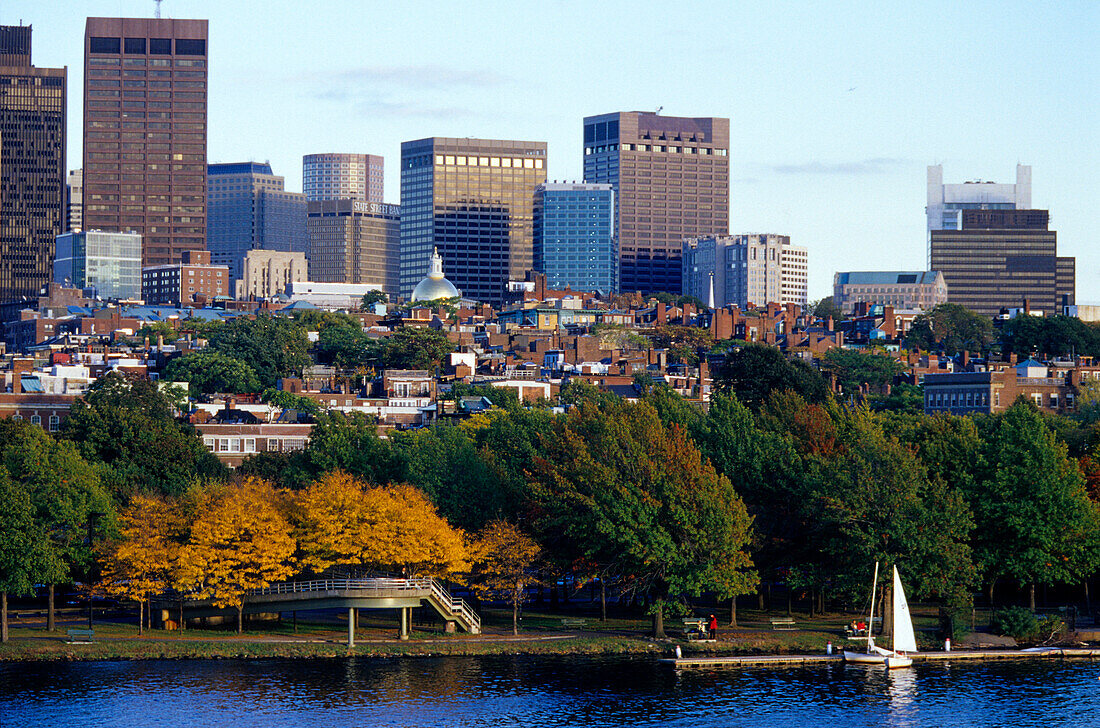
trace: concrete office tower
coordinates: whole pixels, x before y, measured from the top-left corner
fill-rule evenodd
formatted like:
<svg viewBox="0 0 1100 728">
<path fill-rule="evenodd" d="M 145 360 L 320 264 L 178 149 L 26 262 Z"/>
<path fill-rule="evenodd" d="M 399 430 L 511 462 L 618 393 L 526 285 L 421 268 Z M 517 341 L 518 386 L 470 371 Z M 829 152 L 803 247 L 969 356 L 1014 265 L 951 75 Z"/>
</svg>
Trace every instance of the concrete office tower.
<svg viewBox="0 0 1100 728">
<path fill-rule="evenodd" d="M 39 68 L 31 65 L 31 26 L 0 26 L 0 320 L 16 319 L 18 310 L 29 301 L 36 300 L 39 292 L 51 279 L 56 237 L 63 232 L 65 188 L 66 110 L 66 90 L 67 68 Z"/>
<path fill-rule="evenodd" d="M 135 300 L 141 298 L 142 290 L 141 236 L 135 233 L 87 231 L 65 233 L 57 238 L 55 259 L 53 269 L 53 281 L 78 289 L 94 289 L 94 295 L 104 300 Z"/>
<path fill-rule="evenodd" d="M 927 203 L 926 210 L 928 230 L 961 230 L 961 215 L 964 210 L 1010 210 L 1031 208 L 1031 194 L 1032 172 L 1030 166 L 1018 164 L 1016 168 L 1016 184 L 999 184 L 981 180 L 965 182 L 961 184 L 943 184 L 943 165 L 929 166 L 927 176 Z"/>
<path fill-rule="evenodd" d="M 303 156 L 303 191 L 308 201 L 350 199 L 379 203 L 383 203 L 384 159 L 379 155 L 327 153 Z"/>
<path fill-rule="evenodd" d="M 1057 257 L 1056 232 L 1048 229 L 1049 215 L 1047 210 L 965 210 L 961 212 L 961 230 L 933 230 L 929 233 L 932 268 L 941 272 L 948 287 L 948 300 L 982 315 L 994 316 L 1003 308 L 1021 308 L 1026 300 L 1032 311 L 1041 311 L 1045 316 L 1062 312 L 1061 306 L 1074 305 L 1075 259 Z"/>
<path fill-rule="evenodd" d="M 295 281 L 308 281 L 308 268 L 305 253 L 253 249 L 249 251 L 245 257 L 241 279 L 236 281 L 235 297 L 239 300 L 258 299 L 265 299 L 281 294 L 285 294 L 288 286 Z"/>
<path fill-rule="evenodd" d="M 66 215 L 65 230 L 69 232 L 80 232 L 83 228 L 83 174 L 81 169 L 69 170 L 66 188 Z"/>
<path fill-rule="evenodd" d="M 610 184 L 556 183 L 544 183 L 536 187 L 533 215 L 534 247 L 534 269 L 546 275 L 546 286 L 557 291 L 568 287 L 577 291 L 598 291 L 605 294 L 618 292 L 618 251 L 614 236 L 614 193 Z"/>
<path fill-rule="evenodd" d="M 547 148 L 546 142 L 443 138 L 436 137 L 402 143 L 401 170 L 401 294 L 406 298 L 427 274 L 433 250 L 437 249 L 443 260 L 446 277 L 468 298 L 499 307 L 503 303 L 508 280 L 521 280 L 534 265 L 532 219 L 535 187 L 546 180 Z"/>
<path fill-rule="evenodd" d="M 706 236 L 684 240 L 682 244 L 682 266 L 683 294 L 694 296 L 709 304 L 713 284 L 713 306 L 735 305 L 744 310 L 752 305 L 761 306 L 772 303 L 807 305 L 807 290 L 808 257 L 805 247 L 791 245 L 789 236 L 766 234 L 748 234 L 732 236 Z"/>
<path fill-rule="evenodd" d="M 926 310 L 948 301 L 948 289 L 942 274 L 937 271 L 915 271 L 911 272 L 883 271 L 854 271 L 835 273 L 833 303 L 843 312 L 850 313 L 858 302 L 891 306 L 897 309 Z"/>
<path fill-rule="evenodd" d="M 207 92 L 207 20 L 87 18 L 85 41 L 83 156 L 84 193 L 84 228 L 136 232 L 143 236 L 143 265 L 152 266 L 181 262 L 184 251 L 205 251 L 207 211 L 206 202 Z"/>
<path fill-rule="evenodd" d="M 270 164 L 246 162 L 207 165 L 208 222 L 206 242 L 213 264 L 229 266 L 231 280 L 242 279 L 245 255 L 252 250 L 263 250 L 308 253 L 308 238 L 306 228 L 306 199 L 303 193 L 287 192 L 284 188 L 284 177 L 273 174 Z"/>
<path fill-rule="evenodd" d="M 400 258 L 400 229 L 402 210 L 398 205 L 348 200 L 312 201 L 308 203 L 307 227 L 310 243 L 309 280 L 314 282 L 376 285 L 392 298 L 398 294 Z"/>
<path fill-rule="evenodd" d="M 612 184 L 617 199 L 616 230 L 620 251 L 620 291 L 632 291 L 681 293 L 681 245 L 686 237 L 729 234 L 729 120 L 724 118 L 693 118 L 662 116 L 645 112 L 620 112 L 584 118 L 584 181 Z"/>
</svg>

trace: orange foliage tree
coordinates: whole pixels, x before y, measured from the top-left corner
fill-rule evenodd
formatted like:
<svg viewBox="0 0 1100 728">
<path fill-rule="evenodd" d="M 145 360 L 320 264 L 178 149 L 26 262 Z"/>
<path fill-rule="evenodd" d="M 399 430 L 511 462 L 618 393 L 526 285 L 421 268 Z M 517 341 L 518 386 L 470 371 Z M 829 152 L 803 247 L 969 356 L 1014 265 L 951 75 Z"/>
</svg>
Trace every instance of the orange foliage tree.
<svg viewBox="0 0 1100 728">
<path fill-rule="evenodd" d="M 541 548 L 534 540 L 508 521 L 498 520 L 486 525 L 472 541 L 470 549 L 471 570 L 470 575 L 470 587 L 482 598 L 505 598 L 513 607 L 513 634 L 518 634 L 518 619 L 519 609 L 526 597 L 526 586 L 538 580 L 533 570 L 542 555 Z"/>
<path fill-rule="evenodd" d="M 209 486 L 196 493 L 195 513 L 189 540 L 181 549 L 177 581 L 180 588 L 202 599 L 212 599 L 215 606 L 236 608 L 238 633 L 243 630 L 243 600 L 248 590 L 265 587 L 291 575 L 295 541 L 281 503 L 281 496 L 268 481 L 252 477 L 238 484 Z"/>
</svg>

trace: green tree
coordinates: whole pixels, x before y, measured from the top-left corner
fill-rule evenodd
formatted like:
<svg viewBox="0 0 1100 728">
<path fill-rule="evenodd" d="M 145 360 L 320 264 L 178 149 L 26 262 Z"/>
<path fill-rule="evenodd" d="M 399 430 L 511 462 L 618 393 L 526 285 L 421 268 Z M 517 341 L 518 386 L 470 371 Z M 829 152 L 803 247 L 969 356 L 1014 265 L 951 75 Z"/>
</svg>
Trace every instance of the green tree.
<svg viewBox="0 0 1100 728">
<path fill-rule="evenodd" d="M 367 310 L 377 303 L 388 303 L 388 295 L 378 289 L 373 291 L 370 291 L 362 297 L 361 305 L 360 306 L 361 310 Z"/>
<path fill-rule="evenodd" d="M 709 330 L 690 326 L 668 325 L 661 325 L 644 332 L 655 347 L 667 349 L 671 360 L 675 362 L 682 362 L 692 365 L 699 364 L 699 352 L 708 350 L 713 342 Z"/>
<path fill-rule="evenodd" d="M 261 401 L 283 409 L 293 409 L 314 416 L 320 413 L 321 407 L 316 400 L 306 396 L 272 388 L 267 388 L 261 394 Z"/>
<path fill-rule="evenodd" d="M 820 402 L 829 398 L 829 391 L 822 377 L 801 359 L 788 360 L 776 347 L 762 344 L 749 344 L 728 353 L 716 376 L 715 383 L 719 390 L 733 392 L 744 405 L 758 411 L 771 391 L 792 390 L 811 402 Z"/>
<path fill-rule="evenodd" d="M 275 386 L 278 378 L 300 376 L 304 367 L 312 363 L 308 353 L 309 343 L 305 330 L 292 319 L 260 312 L 254 320 L 241 316 L 221 325 L 210 332 L 209 345 L 213 350 L 232 358 L 247 362 L 256 372 L 261 388 Z"/>
<path fill-rule="evenodd" d="M 47 629 L 54 630 L 54 586 L 69 582 L 74 574 L 89 575 L 93 562 L 91 537 L 93 526 L 108 527 L 112 520 L 113 507 L 109 497 L 101 487 L 98 470 L 85 461 L 72 443 L 57 441 L 39 427 L 25 422 L 6 422 L 0 423 L 0 454 L 3 466 L 13 483 L 29 496 L 34 512 L 34 519 L 43 531 L 48 558 L 40 563 L 43 567 L 39 578 L 49 586 Z"/>
<path fill-rule="evenodd" d="M 460 382 L 456 382 L 453 386 L 448 398 L 456 401 L 466 397 L 486 397 L 494 406 L 509 410 L 518 409 L 520 405 L 518 390 L 511 387 L 497 387 L 490 385 L 471 385 Z"/>
<path fill-rule="evenodd" d="M 809 303 L 806 310 L 815 318 L 824 319 L 832 315 L 834 321 L 839 321 L 846 318 L 839 306 L 834 301 L 833 296 L 828 296 Z"/>
<path fill-rule="evenodd" d="M 391 433 L 390 440 L 404 467 L 404 472 L 400 478 L 424 491 L 446 519 L 455 525 L 467 529 L 477 529 L 494 518 L 501 517 L 508 509 L 488 463 L 483 460 L 473 436 L 464 428 L 448 425 L 439 425 L 428 429 Z"/>
<path fill-rule="evenodd" d="M 23 596 L 33 594 L 35 584 L 48 578 L 55 568 L 51 562 L 55 559 L 47 545 L 47 537 L 35 519 L 35 509 L 28 494 L 20 487 L 13 484 L 5 469 L 0 468 L 0 501 L 3 505 L 3 515 L 0 519 L 0 642 L 9 642 L 8 595 Z"/>
<path fill-rule="evenodd" d="M 433 329 L 402 326 L 396 329 L 390 337 L 374 342 L 369 358 L 375 358 L 384 369 L 412 369 L 431 370 L 438 366 L 443 358 L 455 348 L 445 333 Z"/>
<path fill-rule="evenodd" d="M 1076 462 L 1068 457 L 1065 446 L 1058 443 L 1033 405 L 1020 400 L 1000 416 L 985 443 L 986 477 L 976 483 L 968 495 L 977 520 L 976 552 L 984 569 L 992 600 L 996 579 L 1004 577 L 1030 587 L 1031 605 L 1033 609 L 1035 584 L 1074 583 L 1079 576 L 1078 559 L 1082 557 L 1081 545 L 1096 528 L 1096 505 L 1090 501 L 1085 490 L 1083 477 Z"/>
<path fill-rule="evenodd" d="M 164 378 L 170 381 L 188 383 L 191 395 L 219 393 L 256 393 L 260 388 L 256 372 L 246 362 L 209 349 L 203 349 L 171 360 L 165 369 Z"/>
<path fill-rule="evenodd" d="M 955 355 L 965 350 L 974 353 L 985 353 L 996 338 L 991 319 L 976 314 L 957 304 L 943 303 L 916 317 L 906 337 L 907 346 L 929 350 L 941 350 L 950 355 Z"/>
<path fill-rule="evenodd" d="M 860 351 L 834 348 L 826 352 L 823 358 L 823 367 L 834 373 L 845 394 L 859 392 L 863 385 L 879 388 L 892 383 L 895 376 L 902 373 L 906 368 L 898 360 L 884 353 L 865 353 Z"/>
<path fill-rule="evenodd" d="M 319 332 L 316 348 L 319 361 L 343 369 L 353 369 L 366 363 L 372 352 L 372 340 L 357 323 L 355 326 L 328 326 Z"/>
<path fill-rule="evenodd" d="M 171 403 L 155 383 L 144 379 L 131 379 L 112 373 L 100 378 L 85 395 L 74 402 L 61 433 L 62 438 L 74 443 L 88 462 L 102 464 L 103 485 L 120 502 L 137 492 L 181 494 L 201 478 L 224 478 L 228 471 L 203 444 L 200 436 L 191 425 L 178 422 L 173 416 Z"/>
<path fill-rule="evenodd" d="M 583 402 L 555 425 L 553 436 L 543 442 L 544 454 L 535 461 L 535 496 L 542 538 L 561 554 L 572 554 L 597 563 L 619 565 L 639 590 L 653 600 L 654 635 L 662 636 L 664 608 L 668 601 L 717 589 L 728 595 L 734 589 L 733 576 L 740 574 L 740 589 L 752 589 L 752 563 L 746 550 L 750 538 L 751 520 L 728 478 L 719 475 L 678 427 L 665 428 L 652 407 L 643 403 L 633 405 L 620 401 L 601 408 L 590 402 Z"/>
<path fill-rule="evenodd" d="M 389 443 L 379 438 L 376 423 L 361 413 L 345 413 L 337 411 L 318 414 L 308 443 L 302 455 L 304 471 L 315 477 L 332 470 L 341 470 L 375 484 L 383 484 L 396 479 L 401 474 L 401 461 L 393 452 Z"/>
</svg>

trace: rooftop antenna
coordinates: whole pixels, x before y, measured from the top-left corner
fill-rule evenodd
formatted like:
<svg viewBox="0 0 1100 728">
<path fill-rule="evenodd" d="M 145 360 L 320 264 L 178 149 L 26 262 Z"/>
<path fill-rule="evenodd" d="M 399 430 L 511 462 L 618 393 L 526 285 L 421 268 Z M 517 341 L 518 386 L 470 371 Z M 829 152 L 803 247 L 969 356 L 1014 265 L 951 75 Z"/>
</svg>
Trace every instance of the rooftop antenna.
<svg viewBox="0 0 1100 728">
<path fill-rule="evenodd" d="M 161 19 L 161 4 L 162 0 L 154 0 L 156 4 L 155 17 L 157 19 Z"/>
</svg>

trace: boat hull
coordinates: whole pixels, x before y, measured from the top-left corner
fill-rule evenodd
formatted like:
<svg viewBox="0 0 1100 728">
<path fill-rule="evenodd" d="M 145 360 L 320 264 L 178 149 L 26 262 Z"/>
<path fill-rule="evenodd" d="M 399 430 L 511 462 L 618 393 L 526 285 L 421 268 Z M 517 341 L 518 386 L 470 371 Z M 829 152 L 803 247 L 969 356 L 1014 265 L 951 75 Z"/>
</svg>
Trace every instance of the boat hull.
<svg viewBox="0 0 1100 728">
<path fill-rule="evenodd" d="M 855 652 L 845 650 L 844 653 L 845 662 L 850 662 L 856 664 L 864 664 L 880 666 L 884 666 L 888 669 L 892 669 L 908 667 L 912 665 L 912 658 L 903 655 L 895 654 L 889 654 L 885 655 L 877 653 Z"/>
</svg>

